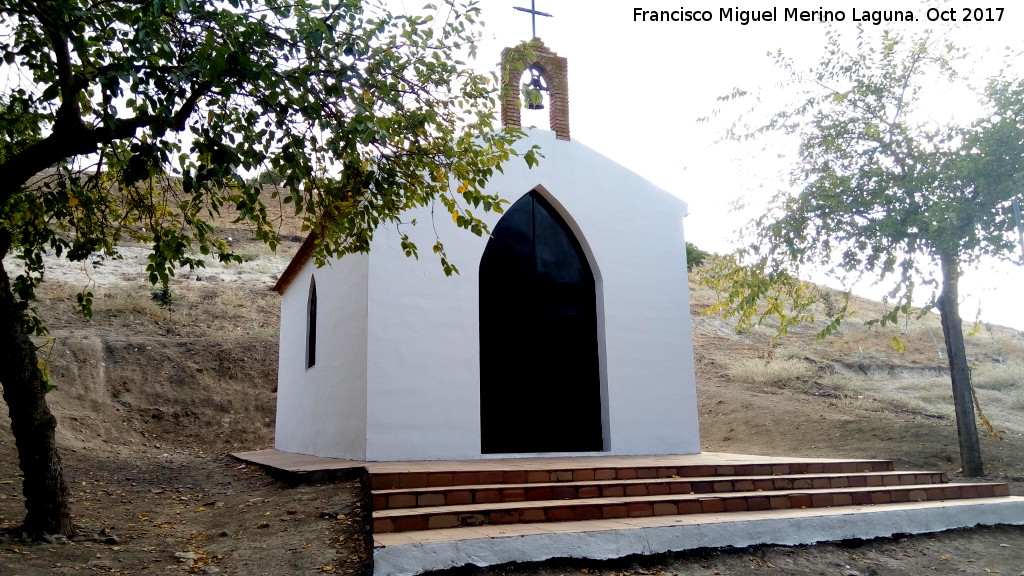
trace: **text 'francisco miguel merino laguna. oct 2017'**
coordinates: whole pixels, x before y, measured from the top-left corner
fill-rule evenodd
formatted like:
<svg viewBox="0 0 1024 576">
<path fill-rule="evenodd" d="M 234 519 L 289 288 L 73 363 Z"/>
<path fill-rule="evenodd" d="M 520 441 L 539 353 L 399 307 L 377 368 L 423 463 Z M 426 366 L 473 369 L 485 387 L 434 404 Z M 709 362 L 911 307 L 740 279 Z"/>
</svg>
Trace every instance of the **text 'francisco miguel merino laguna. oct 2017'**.
<svg viewBox="0 0 1024 576">
<path fill-rule="evenodd" d="M 633 22 L 732 22 L 742 25 L 771 22 L 850 22 L 876 25 L 899 22 L 1001 22 L 1006 9 L 998 7 L 929 8 L 918 13 L 913 10 L 872 10 L 853 8 L 846 10 L 834 10 L 821 8 L 814 10 L 806 10 L 797 8 L 775 7 L 768 9 L 750 10 L 737 7 L 708 9 L 687 9 L 682 7 L 672 10 L 650 10 L 637 6 L 633 11 Z"/>
</svg>

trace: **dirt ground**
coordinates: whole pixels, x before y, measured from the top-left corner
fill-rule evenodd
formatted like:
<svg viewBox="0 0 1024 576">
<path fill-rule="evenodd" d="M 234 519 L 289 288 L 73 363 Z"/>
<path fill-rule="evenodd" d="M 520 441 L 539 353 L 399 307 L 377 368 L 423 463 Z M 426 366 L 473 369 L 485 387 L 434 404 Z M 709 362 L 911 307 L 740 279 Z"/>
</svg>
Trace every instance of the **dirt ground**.
<svg viewBox="0 0 1024 576">
<path fill-rule="evenodd" d="M 243 264 L 180 275 L 171 285 L 175 301 L 168 309 L 153 300 L 140 270 L 129 259 L 54 272 L 45 283 L 39 310 L 51 327 L 51 341 L 40 341 L 57 389 L 49 399 L 59 422 L 58 437 L 73 498 L 72 509 L 81 534 L 71 541 L 28 542 L 13 534 L 0 537 L 0 576 L 107 572 L 119 574 L 366 574 L 370 567 L 360 478 L 292 487 L 232 459 L 228 453 L 272 446 L 277 360 L 277 299 L 268 289 L 287 262 L 288 245 L 277 255 L 242 245 L 252 256 Z M 779 352 L 768 347 L 765 334 L 737 334 L 718 318 L 694 317 L 702 441 L 705 450 L 756 454 L 893 459 L 901 469 L 942 469 L 957 478 L 958 452 L 954 422 L 944 407 L 943 391 L 926 385 L 936 362 L 930 327 L 903 329 L 908 351 L 900 355 L 888 349 L 888 337 L 853 328 L 824 344 L 790 338 L 800 360 L 813 368 L 808 374 L 780 382 L 745 380 L 731 368 L 741 358 L 763 358 L 767 366 Z M 490 574 L 511 576 L 785 574 L 803 575 L 976 574 L 1024 575 L 1024 527 L 994 527 L 935 534 L 798 547 L 767 546 L 626 559 L 610 562 L 572 561 L 454 570 L 451 574 Z M 1003 439 L 982 438 L 988 479 L 1010 482 L 1012 494 L 1024 496 L 1024 406 L 1016 409 L 1019 389 L 1012 384 L 983 390 L 982 403 Z M 0 416 L 0 529 L 17 527 L 24 513 L 17 461 L 6 412 Z M 1018 361 L 1024 348 L 1019 333 L 990 326 L 985 337 L 973 339 L 970 354 L 978 363 Z M 74 293 L 85 284 L 98 293 L 95 318 L 87 321 L 71 314 Z M 697 313 L 710 296 L 694 289 L 694 308 Z"/>
</svg>

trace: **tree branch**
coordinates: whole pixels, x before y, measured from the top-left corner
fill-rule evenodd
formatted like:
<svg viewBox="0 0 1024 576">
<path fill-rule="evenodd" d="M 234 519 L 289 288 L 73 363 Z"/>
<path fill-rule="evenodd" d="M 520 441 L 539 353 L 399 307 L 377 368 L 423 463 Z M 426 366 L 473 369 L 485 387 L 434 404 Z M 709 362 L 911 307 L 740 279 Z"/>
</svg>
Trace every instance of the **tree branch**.
<svg viewBox="0 0 1024 576">
<path fill-rule="evenodd" d="M 62 101 L 56 115 L 56 125 L 69 125 L 82 124 L 81 111 L 78 96 L 83 87 L 76 78 L 67 38 L 61 22 L 54 20 L 44 7 L 30 4 L 28 9 L 30 14 L 39 22 L 53 50 L 59 87 Z"/>
<path fill-rule="evenodd" d="M 64 159 L 97 152 L 99 145 L 133 137 L 138 129 L 156 125 L 165 125 L 177 132 L 185 130 L 187 118 L 196 110 L 199 100 L 212 89 L 213 83 L 209 80 L 198 83 L 176 112 L 169 117 L 156 115 L 142 115 L 127 119 L 116 120 L 107 125 L 92 129 L 86 128 L 79 117 L 78 122 L 55 123 L 54 130 L 49 136 L 29 146 L 10 157 L 0 167 L 0 206 L 6 203 L 11 196 L 33 176 Z"/>
<path fill-rule="evenodd" d="M 181 107 L 170 119 L 170 125 L 175 131 L 180 132 L 185 130 L 187 119 L 195 110 L 198 105 L 199 100 L 209 92 L 213 87 L 213 82 L 209 80 L 204 80 L 196 85 L 193 89 L 192 93 L 183 101 Z"/>
</svg>

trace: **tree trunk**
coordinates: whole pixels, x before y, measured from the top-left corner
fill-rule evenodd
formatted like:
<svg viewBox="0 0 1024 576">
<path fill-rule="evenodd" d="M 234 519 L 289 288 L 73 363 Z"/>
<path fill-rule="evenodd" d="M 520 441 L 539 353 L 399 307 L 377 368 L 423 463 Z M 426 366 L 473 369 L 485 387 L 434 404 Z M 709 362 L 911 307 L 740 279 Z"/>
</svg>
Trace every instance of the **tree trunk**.
<svg viewBox="0 0 1024 576">
<path fill-rule="evenodd" d="M 23 491 L 27 513 L 22 529 L 31 535 L 54 534 L 73 535 L 74 531 L 70 516 L 68 487 L 65 481 L 55 439 L 56 420 L 49 410 L 45 397 L 47 385 L 43 373 L 38 364 L 35 346 L 30 337 L 25 307 L 14 297 L 8 275 L 0 259 L 0 382 L 11 419 L 11 426 L 18 452 L 20 466 L 24 476 Z"/>
<path fill-rule="evenodd" d="M 958 285 L 959 275 L 959 258 L 954 254 L 942 253 L 940 257 L 942 272 L 942 291 L 939 298 L 939 307 L 950 370 L 963 475 L 969 477 L 978 477 L 984 474 L 978 433 L 975 418 L 970 371 L 967 361 L 959 307 Z"/>
</svg>

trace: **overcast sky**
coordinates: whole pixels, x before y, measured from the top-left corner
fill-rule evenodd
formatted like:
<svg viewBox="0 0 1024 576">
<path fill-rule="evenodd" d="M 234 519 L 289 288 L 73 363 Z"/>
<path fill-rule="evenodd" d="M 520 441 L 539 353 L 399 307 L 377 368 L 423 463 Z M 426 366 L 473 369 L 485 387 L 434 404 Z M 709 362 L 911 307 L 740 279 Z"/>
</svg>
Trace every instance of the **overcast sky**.
<svg viewBox="0 0 1024 576">
<path fill-rule="evenodd" d="M 778 85 L 786 77 L 766 54 L 780 49 L 808 67 L 819 60 L 824 44 L 825 25 L 815 22 L 723 22 L 720 8 L 773 10 L 781 20 L 787 8 L 842 11 L 846 21 L 835 24 L 836 29 L 853 34 L 865 10 L 911 10 L 916 21 L 891 24 L 892 28 L 909 33 L 940 29 L 961 45 L 969 48 L 981 77 L 1002 61 L 1005 47 L 1024 50 L 1024 7 L 984 10 L 977 15 L 1002 21 L 966 22 L 962 5 L 927 3 L 905 0 L 868 4 L 751 1 L 747 4 L 689 3 L 667 0 L 645 2 L 537 0 L 537 10 L 553 14 L 553 18 L 537 17 L 537 34 L 548 47 L 569 60 L 571 136 L 687 201 L 691 212 L 685 221 L 686 239 L 705 249 L 723 252 L 736 248 L 734 231 L 754 213 L 730 213 L 730 202 L 742 197 L 753 207 L 786 184 L 773 150 L 764 151 L 760 145 L 715 144 L 735 115 L 735 109 L 701 124 L 696 119 L 713 113 L 718 106 L 715 98 L 739 87 L 758 92 L 768 104 L 780 97 Z M 983 272 L 967 271 L 962 290 L 981 300 L 983 319 L 1024 329 L 1024 304 L 1019 303 L 1024 274 L 1017 266 L 1003 265 Z M 478 64 L 485 68 L 496 63 L 501 48 L 531 37 L 530 15 L 514 10 L 513 6 L 530 7 L 530 0 L 481 0 L 487 26 Z M 710 11 L 711 22 L 643 22 L 633 16 L 635 9 Z M 970 101 L 945 92 L 934 103 L 937 121 L 959 113 L 971 119 Z M 978 303 L 972 299 L 962 304 L 964 319 L 973 319 Z M 532 119 L 524 114 L 524 124 L 547 128 L 546 113 Z M 933 16 L 955 16 L 956 23 L 928 22 L 929 7 Z M 868 22 L 864 28 L 874 34 L 883 29 Z M 877 297 L 867 285 L 857 291 Z"/>
</svg>

